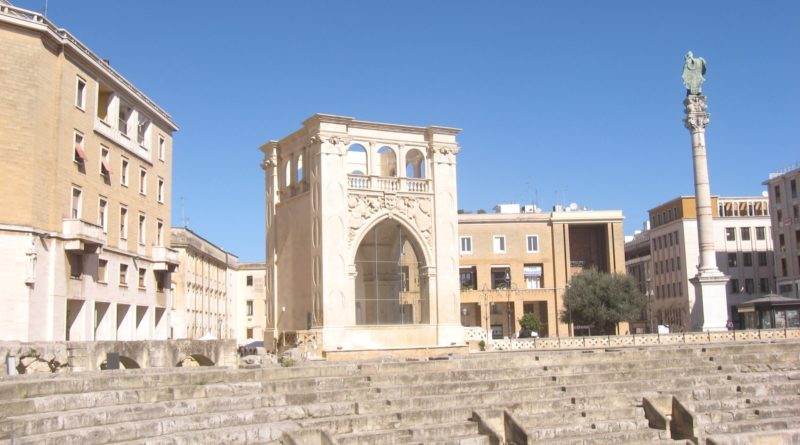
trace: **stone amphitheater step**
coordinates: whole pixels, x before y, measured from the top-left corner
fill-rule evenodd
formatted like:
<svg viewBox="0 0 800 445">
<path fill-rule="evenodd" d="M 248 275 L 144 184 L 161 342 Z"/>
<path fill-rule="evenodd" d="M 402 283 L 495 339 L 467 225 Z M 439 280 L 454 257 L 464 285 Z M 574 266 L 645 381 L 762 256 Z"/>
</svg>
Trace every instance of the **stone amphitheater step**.
<svg viewBox="0 0 800 445">
<path fill-rule="evenodd" d="M 591 410 L 577 409 L 566 409 L 548 413 L 535 413 L 537 414 L 513 412 L 514 418 L 527 429 L 533 429 L 548 428 L 560 425 L 566 422 L 574 425 L 619 419 L 645 419 L 643 407 L 629 407 Z"/>
<path fill-rule="evenodd" d="M 706 438 L 705 445 L 735 445 L 776 444 L 787 445 L 800 443 L 800 429 L 788 429 L 781 431 L 761 431 L 744 433 L 740 432 L 727 434 L 717 434 Z"/>
<path fill-rule="evenodd" d="M 625 431 L 631 432 L 631 434 L 651 435 L 654 432 L 658 438 L 658 430 L 653 430 L 649 428 L 647 418 L 646 420 L 642 414 L 641 418 L 635 418 L 615 419 L 592 421 L 564 424 L 557 426 L 542 427 L 524 426 L 530 443 L 538 443 L 543 440 L 564 439 L 572 439 L 576 436 L 585 435 L 595 435 Z M 644 436 L 635 440 L 641 440 L 646 439 Z"/>
<path fill-rule="evenodd" d="M 800 429 L 800 417 L 775 418 L 747 420 L 719 423 L 700 425 L 700 430 L 701 437 L 708 437 L 719 434 L 736 434 L 758 432 L 764 432 L 795 429 Z"/>
<path fill-rule="evenodd" d="M 296 431 L 299 427 L 295 422 L 280 422 L 267 424 L 246 425 L 208 430 L 200 433 L 194 432 L 177 433 L 141 439 L 111 443 L 123 445 L 217 445 L 221 444 L 232 445 L 283 445 L 281 439 L 284 432 Z"/>
<path fill-rule="evenodd" d="M 401 427 L 361 432 L 344 433 L 336 435 L 335 438 L 340 445 L 354 445 L 361 444 L 380 445 L 421 443 L 428 444 L 436 443 L 447 444 L 489 444 L 488 436 L 481 435 L 475 422 L 463 420 L 459 421 L 422 425 L 411 428 L 405 428 Z"/>
</svg>

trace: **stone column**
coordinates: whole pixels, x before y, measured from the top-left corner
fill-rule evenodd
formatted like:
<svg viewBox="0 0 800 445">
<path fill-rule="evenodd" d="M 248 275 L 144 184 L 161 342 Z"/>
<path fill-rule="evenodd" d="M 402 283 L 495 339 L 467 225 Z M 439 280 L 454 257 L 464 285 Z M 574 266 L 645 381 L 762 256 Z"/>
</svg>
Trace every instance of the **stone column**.
<svg viewBox="0 0 800 445">
<path fill-rule="evenodd" d="M 707 111 L 706 97 L 700 94 L 688 94 L 684 101 L 686 117 L 684 122 L 691 135 L 693 156 L 697 220 L 700 259 L 698 273 L 691 281 L 695 288 L 695 303 L 690 302 L 693 329 L 710 330 L 726 330 L 727 316 L 726 284 L 729 279 L 717 269 L 713 227 L 710 187 L 705 140 L 705 129 L 710 120 Z"/>
</svg>

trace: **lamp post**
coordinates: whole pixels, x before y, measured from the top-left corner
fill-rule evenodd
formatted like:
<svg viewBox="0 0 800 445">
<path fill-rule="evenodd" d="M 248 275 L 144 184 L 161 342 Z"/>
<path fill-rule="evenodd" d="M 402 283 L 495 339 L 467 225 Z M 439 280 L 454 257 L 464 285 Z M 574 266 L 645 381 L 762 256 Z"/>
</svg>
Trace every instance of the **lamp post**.
<svg viewBox="0 0 800 445">
<path fill-rule="evenodd" d="M 504 278 L 506 290 L 507 304 L 506 308 L 508 328 L 508 338 L 511 339 L 512 337 L 512 332 L 515 332 L 515 329 L 513 329 L 511 313 L 510 298 L 511 290 L 512 286 L 510 273 L 510 269 L 506 269 Z"/>
<path fill-rule="evenodd" d="M 492 335 L 491 336 L 490 313 L 490 298 L 491 290 L 485 284 L 480 292 L 481 292 L 482 301 L 483 305 L 484 323 L 487 334 L 487 343 L 491 341 Z"/>
</svg>

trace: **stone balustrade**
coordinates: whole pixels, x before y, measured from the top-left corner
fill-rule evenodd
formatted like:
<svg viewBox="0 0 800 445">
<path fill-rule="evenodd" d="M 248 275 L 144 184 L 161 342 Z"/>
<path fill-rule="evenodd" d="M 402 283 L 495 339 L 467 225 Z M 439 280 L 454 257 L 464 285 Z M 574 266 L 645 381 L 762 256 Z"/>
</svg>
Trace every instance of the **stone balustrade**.
<svg viewBox="0 0 800 445">
<path fill-rule="evenodd" d="M 430 180 L 426 179 L 385 177 L 379 176 L 353 175 L 348 175 L 348 186 L 350 189 L 382 191 L 387 192 L 427 193 L 431 193 L 430 186 Z"/>
</svg>

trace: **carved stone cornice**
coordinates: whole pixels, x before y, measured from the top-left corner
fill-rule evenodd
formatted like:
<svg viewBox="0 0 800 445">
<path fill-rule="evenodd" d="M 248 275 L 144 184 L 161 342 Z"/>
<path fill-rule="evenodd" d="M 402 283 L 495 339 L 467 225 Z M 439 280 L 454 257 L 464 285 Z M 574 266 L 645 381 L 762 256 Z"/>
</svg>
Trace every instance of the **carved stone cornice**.
<svg viewBox="0 0 800 445">
<path fill-rule="evenodd" d="M 701 95 L 688 95 L 684 101 L 686 117 L 684 120 L 685 127 L 693 132 L 704 131 L 709 122 L 709 115 L 706 111 L 708 107 L 706 103 L 706 97 Z"/>
<path fill-rule="evenodd" d="M 433 158 L 435 162 L 452 164 L 455 163 L 455 156 L 459 153 L 460 149 L 457 145 L 434 145 L 431 150 Z"/>
</svg>

